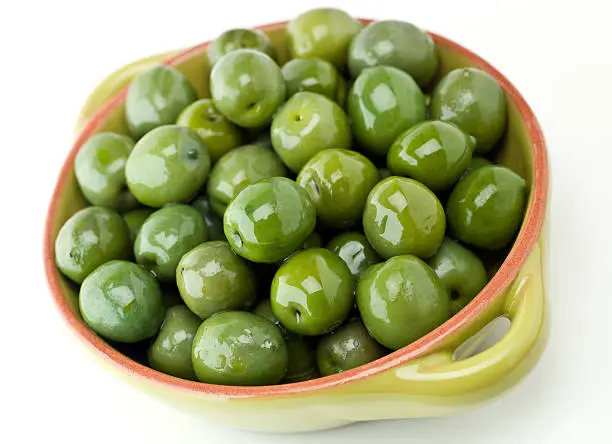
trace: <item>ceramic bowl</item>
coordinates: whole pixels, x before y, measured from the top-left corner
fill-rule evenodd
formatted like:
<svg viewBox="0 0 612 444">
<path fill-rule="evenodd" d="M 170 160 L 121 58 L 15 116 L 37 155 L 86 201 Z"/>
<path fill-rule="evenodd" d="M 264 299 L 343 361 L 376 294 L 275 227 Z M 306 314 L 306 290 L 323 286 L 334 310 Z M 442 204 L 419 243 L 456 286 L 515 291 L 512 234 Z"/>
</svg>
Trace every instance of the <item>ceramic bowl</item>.
<svg viewBox="0 0 612 444">
<path fill-rule="evenodd" d="M 496 274 L 475 299 L 454 317 L 421 339 L 374 362 L 342 373 L 305 382 L 261 387 L 241 387 L 214 385 L 178 379 L 158 372 L 129 357 L 129 347 L 118 351 L 86 327 L 78 312 L 77 289 L 59 273 L 54 264 L 54 238 L 65 220 L 86 204 L 80 192 L 73 173 L 74 158 L 81 145 L 92 135 L 101 131 L 127 132 L 124 113 L 125 88 L 134 74 L 157 63 L 172 65 L 185 73 L 201 97 L 208 97 L 208 65 L 206 55 L 207 42 L 189 49 L 143 59 L 112 74 L 93 92 L 82 111 L 76 139 L 62 169 L 50 203 L 44 238 L 44 260 L 51 293 L 63 317 L 81 343 L 112 372 L 138 388 L 187 412 L 240 428 L 283 432 L 325 429 L 368 420 L 424 417 L 451 414 L 485 403 L 513 386 L 533 368 L 543 351 L 547 336 L 547 317 L 543 265 L 546 250 L 544 231 L 549 184 L 549 172 L 544 138 L 535 116 L 521 95 L 505 77 L 480 57 L 448 39 L 432 33 L 440 55 L 440 76 L 454 68 L 471 66 L 487 71 L 500 83 L 508 100 L 508 129 L 497 155 L 497 161 L 510 167 L 527 180 L 530 190 L 527 211 L 518 237 Z M 466 352 L 486 336 L 490 322 L 502 316 L 512 321 L 509 330 L 496 344 L 476 354 Z M 284 22 L 261 27 L 276 45 L 281 62 L 286 59 Z"/>
</svg>

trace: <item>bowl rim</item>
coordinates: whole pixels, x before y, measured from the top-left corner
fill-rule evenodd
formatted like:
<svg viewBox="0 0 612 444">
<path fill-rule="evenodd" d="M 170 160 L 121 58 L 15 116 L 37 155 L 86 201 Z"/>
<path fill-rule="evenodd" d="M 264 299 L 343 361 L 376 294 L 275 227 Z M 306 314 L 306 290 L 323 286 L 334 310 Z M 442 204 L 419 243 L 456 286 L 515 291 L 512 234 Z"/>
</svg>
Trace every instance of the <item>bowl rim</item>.
<svg viewBox="0 0 612 444">
<path fill-rule="evenodd" d="M 45 272 L 54 301 L 62 316 L 79 339 L 101 357 L 118 369 L 152 383 L 185 392 L 228 398 L 237 398 L 288 395 L 315 391 L 359 380 L 388 370 L 431 352 L 448 337 L 473 320 L 491 304 L 501 292 L 515 279 L 538 239 L 544 223 L 548 195 L 549 169 L 544 137 L 536 117 L 526 101 L 510 81 L 486 61 L 466 48 L 440 35 L 428 32 L 436 43 L 462 55 L 474 65 L 492 75 L 504 90 L 507 99 L 515 104 L 526 126 L 533 151 L 533 173 L 531 198 L 526 212 L 524 224 L 511 250 L 495 275 L 474 299 L 462 310 L 436 329 L 414 342 L 377 360 L 344 372 L 301 382 L 267 386 L 238 386 L 218 385 L 186 380 L 164 374 L 135 361 L 117 351 L 86 326 L 73 312 L 61 289 L 59 273 L 54 262 L 54 240 L 50 234 L 57 209 L 58 198 L 67 182 L 72 178 L 70 171 L 79 148 L 101 125 L 109 114 L 126 99 L 127 87 L 113 97 L 94 114 L 80 131 L 61 169 L 51 199 L 45 224 L 43 252 Z M 196 54 L 206 50 L 210 40 L 185 50 L 165 60 L 163 64 L 174 65 Z M 270 31 L 285 27 L 289 21 L 282 21 L 252 28 L 264 31 Z M 371 23 L 372 19 L 358 19 L 365 24 Z"/>
</svg>

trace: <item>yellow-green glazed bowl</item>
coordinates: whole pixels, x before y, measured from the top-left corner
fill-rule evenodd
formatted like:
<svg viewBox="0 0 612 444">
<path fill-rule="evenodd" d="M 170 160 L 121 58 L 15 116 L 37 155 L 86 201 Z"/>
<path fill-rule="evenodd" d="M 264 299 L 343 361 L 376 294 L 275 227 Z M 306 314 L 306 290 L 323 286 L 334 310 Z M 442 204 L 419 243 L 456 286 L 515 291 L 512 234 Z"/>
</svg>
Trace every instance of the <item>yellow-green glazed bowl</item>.
<svg viewBox="0 0 612 444">
<path fill-rule="evenodd" d="M 432 34 L 437 46 L 441 62 L 439 76 L 457 67 L 473 66 L 486 71 L 496 78 L 504 90 L 508 101 L 508 128 L 497 159 L 522 175 L 530 185 L 528 208 L 517 240 L 496 274 L 476 298 L 449 321 L 419 340 L 374 362 L 342 373 L 304 382 L 262 387 L 239 387 L 214 385 L 178 379 L 158 372 L 127 357 L 88 329 L 78 313 L 76 288 L 57 271 L 54 262 L 54 239 L 62 224 L 76 211 L 86 205 L 73 174 L 74 157 L 81 146 L 91 135 L 101 131 L 127 132 L 124 113 L 125 88 L 134 74 L 157 63 L 169 64 L 181 70 L 189 79 L 201 97 L 207 97 L 209 68 L 206 55 L 207 42 L 187 50 L 143 59 L 114 73 L 93 92 L 84 108 L 77 126 L 78 136 L 60 174 L 49 209 L 44 241 L 44 257 L 47 276 L 53 296 L 63 316 L 82 344 L 111 371 L 134 386 L 186 412 L 241 428 L 267 431 L 290 432 L 327 429 L 355 422 L 381 419 L 425 417 L 451 414 L 483 404 L 512 387 L 534 367 L 542 353 L 547 339 L 547 310 L 544 281 L 545 235 L 544 231 L 549 187 L 549 172 L 544 139 L 536 118 L 524 99 L 509 81 L 481 58 L 448 39 Z M 455 352 L 462 343 L 473 345 L 483 337 L 489 323 L 502 315 L 511 320 L 511 326 L 501 340 L 491 347 L 475 355 Z M 259 27 L 269 35 L 276 46 L 281 62 L 287 59 L 285 47 L 285 22 Z"/>
</svg>

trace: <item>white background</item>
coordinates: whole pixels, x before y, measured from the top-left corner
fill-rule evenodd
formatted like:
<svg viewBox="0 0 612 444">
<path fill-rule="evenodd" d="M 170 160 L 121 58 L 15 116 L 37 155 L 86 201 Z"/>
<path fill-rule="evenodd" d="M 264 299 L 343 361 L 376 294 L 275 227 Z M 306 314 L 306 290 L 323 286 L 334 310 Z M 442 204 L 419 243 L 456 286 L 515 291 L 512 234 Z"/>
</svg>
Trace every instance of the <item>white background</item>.
<svg viewBox="0 0 612 444">
<path fill-rule="evenodd" d="M 380 1 L 233 1 L 229 0 L 169 1 L 7 1 L 0 2 L 0 179 L 1 183 L 0 236 L 1 288 L 0 323 L 0 442 L 129 443 L 323 443 L 327 442 L 496 443 L 610 443 L 609 426 L 612 409 L 612 330 L 609 319 L 612 308 L 611 275 L 612 107 L 612 26 L 603 2 L 583 0 L 564 7 L 560 1 Z M 403 19 L 451 38 L 480 54 L 511 79 L 534 109 L 544 129 L 552 165 L 552 227 L 549 294 L 552 311 L 552 328 L 549 346 L 538 368 L 512 393 L 483 409 L 451 418 L 364 423 L 328 432 L 304 435 L 274 436 L 230 430 L 200 419 L 185 416 L 113 379 L 78 347 L 56 313 L 43 277 L 41 252 L 43 222 L 54 181 L 71 144 L 73 124 L 84 98 L 107 73 L 141 56 L 187 46 L 211 39 L 229 27 L 245 27 L 290 18 L 307 8 L 334 4 L 362 17 Z"/>
</svg>

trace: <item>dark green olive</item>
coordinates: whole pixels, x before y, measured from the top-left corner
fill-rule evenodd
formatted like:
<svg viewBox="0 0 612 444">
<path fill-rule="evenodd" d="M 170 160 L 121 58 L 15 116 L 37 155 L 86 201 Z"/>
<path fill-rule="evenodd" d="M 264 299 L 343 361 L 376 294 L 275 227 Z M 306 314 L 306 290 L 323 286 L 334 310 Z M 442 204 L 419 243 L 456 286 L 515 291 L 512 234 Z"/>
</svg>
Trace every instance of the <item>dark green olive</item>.
<svg viewBox="0 0 612 444">
<path fill-rule="evenodd" d="M 352 125 L 352 129 L 357 141 L 363 149 L 376 156 L 386 155 L 392 143 L 402 132 L 425 119 L 425 105 L 423 95 L 416 82 L 407 74 L 399 69 L 387 66 L 379 66 L 363 70 L 352 85 L 347 101 L 347 109 Z"/>
<path fill-rule="evenodd" d="M 396 175 L 410 177 L 422 183 L 435 192 L 447 190 L 456 182 L 468 166 L 471 159 L 474 144 L 473 137 L 466 134 L 453 124 L 440 121 L 426 121 L 412 127 L 401 134 L 392 145 L 387 156 L 387 163 L 391 171 Z"/>
<path fill-rule="evenodd" d="M 196 94 L 192 86 L 184 75 L 174 68 L 162 65 L 151 68 L 136 75 L 133 80 L 128 90 L 125 105 L 126 118 L 131 135 L 137 140 L 153 129 L 160 126 L 174 124 L 177 118 L 184 108 L 197 99 Z"/>
<path fill-rule="evenodd" d="M 229 311 L 217 314 L 205 320 L 198 329 L 193 345 L 192 360 L 195 372 L 200 381 L 213 384 L 253 386 L 275 384 L 281 381 L 286 372 L 289 358 L 286 344 L 280 329 L 266 319 L 248 312 Z"/>
<path fill-rule="evenodd" d="M 342 372 L 365 364 L 375 360 L 385 355 L 387 351 L 369 335 L 366 329 L 361 322 L 355 322 L 343 326 L 320 339 L 317 349 L 317 362 L 319 373 L 324 376 Z"/>
<path fill-rule="evenodd" d="M 230 152 L 223 156 L 212 169 L 207 184 L 207 194 L 216 213 L 222 217 L 228 203 L 246 187 L 263 179 L 272 177 L 287 176 L 287 170 L 280 159 L 273 150 L 263 146 L 255 145 L 246 145 Z"/>
<path fill-rule="evenodd" d="M 446 207 L 446 211 L 450 231 L 461 241 L 481 248 L 493 250 L 501 248 L 511 242 L 521 223 L 525 206 L 527 189 L 525 180 L 511 170 L 502 166 L 491 165 L 478 168 L 467 174 L 456 186 L 449 197 Z"/>
<path fill-rule="evenodd" d="M 207 47 L 207 54 L 211 67 L 223 56 L 230 52 L 240 49 L 250 49 L 260 51 L 274 59 L 276 56 L 274 48 L 268 36 L 263 31 L 254 29 L 232 29 L 223 33 L 213 42 Z"/>
<path fill-rule="evenodd" d="M 313 9 L 303 13 L 289 23 L 286 29 L 289 52 L 293 58 L 319 58 L 330 62 L 339 67 L 344 66 L 347 61 L 347 54 L 349 45 L 354 36 L 361 30 L 362 25 L 343 11 L 332 8 Z"/>
<path fill-rule="evenodd" d="M 380 257 L 369 243 L 363 234 L 356 232 L 344 232 L 334 237 L 329 243 L 326 248 L 330 250 L 336 254 L 345 262 L 354 278 L 358 279 L 369 267 L 381 261 Z"/>
<path fill-rule="evenodd" d="M 241 130 L 216 109 L 211 99 L 202 99 L 193 103 L 183 110 L 177 120 L 176 124 L 189 128 L 199 135 L 205 144 L 210 157 L 213 164 L 226 153 L 241 145 L 243 141 L 243 136 Z"/>
<path fill-rule="evenodd" d="M 436 274 L 449 295 L 451 302 L 450 301 L 451 315 L 457 313 L 473 299 L 484 287 L 488 281 L 487 272 L 481 260 L 472 251 L 446 237 L 441 246 L 434 256 L 428 260 L 428 263 Z"/>
<path fill-rule="evenodd" d="M 175 279 L 176 269 L 181 257 L 191 249 L 208 239 L 208 234 L 203 219 L 198 211 L 187 205 L 172 205 L 161 209 L 152 214 L 144 223 L 134 243 L 134 253 L 137 262 L 147 268 L 159 279 L 165 281 L 171 281 Z"/>
<path fill-rule="evenodd" d="M 176 268 L 176 279 L 180 294 L 187 306 L 197 315 L 203 319 L 207 318 L 218 312 L 228 310 L 245 310 L 251 307 L 256 298 L 255 279 L 247 264 L 233 252 L 228 243 L 224 241 L 214 241 L 203 243 L 186 253 L 182 258 Z"/>
<path fill-rule="evenodd" d="M 384 258 L 400 255 L 413 254 L 422 258 L 428 258 L 435 253 L 443 241 L 446 225 L 445 214 L 442 206 L 436 195 L 419 182 L 406 178 L 392 176 L 378 183 L 369 194 L 363 215 L 363 224 L 365 235 L 376 252 Z"/>
<path fill-rule="evenodd" d="M 105 338 L 115 341 L 133 343 L 152 337 L 158 332 L 164 316 L 164 307 L 162 301 L 162 293 L 155 279 L 144 269 L 133 263 L 120 260 L 112 260 L 100 266 L 84 280 L 79 292 L 79 304 L 82 317 L 89 327 Z"/>
<path fill-rule="evenodd" d="M 211 161 L 204 143 L 200 137 L 190 129 L 175 125 L 170 125 L 157 128 L 151 131 L 138 141 L 127 162 L 125 170 L 128 186 L 138 201 L 147 206 L 159 208 L 169 203 L 185 203 L 190 201 L 198 192 L 206 180 L 210 167 Z"/>
<path fill-rule="evenodd" d="M 505 130 L 507 117 L 506 100 L 503 91 L 495 79 L 486 72 L 473 68 L 459 68 L 448 73 L 438 84 L 433 93 L 431 105 L 431 115 L 432 119 L 448 121 L 456 124 L 464 131 L 476 138 L 475 153 L 487 153 L 501 138 Z"/>
<path fill-rule="evenodd" d="M 198 196 L 190 205 L 199 211 L 203 218 L 206 226 L 210 241 L 221 240 L 225 240 L 225 236 L 223 232 L 223 223 L 221 218 L 219 218 L 213 210 L 206 196 Z"/>
<path fill-rule="evenodd" d="M 75 175 L 82 191 L 87 200 L 94 205 L 102 206 L 121 211 L 126 211 L 138 206 L 138 202 L 126 186 L 125 165 L 128 157 L 134 146 L 134 142 L 129 137 L 109 132 L 104 132 L 95 135 L 88 139 L 79 150 L 75 159 Z"/>
<path fill-rule="evenodd" d="M 55 245 L 55 258 L 56 264 L 62 273 L 76 283 L 80 283 L 93 271 L 99 266 L 112 259 L 128 259 L 131 255 L 131 245 L 128 228 L 119 214 L 112 210 L 101 207 L 89 207 L 77 212 L 64 223 L 56 238 Z"/>
<path fill-rule="evenodd" d="M 278 270 L 273 281 L 271 291 L 271 301 L 273 312 L 285 328 L 294 333 L 307 336 L 311 336 L 325 334 L 341 324 L 348 314 L 354 301 L 352 276 L 346 264 L 336 255 L 327 249 L 315 248 L 300 252 L 288 259 Z"/>
<path fill-rule="evenodd" d="M 388 348 L 396 350 L 409 344 L 425 335 L 447 320 L 450 315 L 449 297 L 436 275 L 429 266 L 415 256 L 406 255 L 394 257 L 381 264 L 370 267 L 362 276 L 358 283 L 356 297 L 363 322 L 371 336 L 378 342 Z"/>
<path fill-rule="evenodd" d="M 308 193 L 317 210 L 317 217 L 327 225 L 340 228 L 354 225 L 361 218 L 368 194 L 371 190 L 380 180 L 379 172 L 372 162 L 362 155 L 354 151 L 341 149 L 328 149 L 318 153 L 303 166 L 296 180 Z"/>
<path fill-rule="evenodd" d="M 253 262 L 274 263 L 288 256 L 302 245 L 314 229 L 316 222 L 316 210 L 306 191 L 290 179 L 278 177 L 262 180 L 244 189 L 228 206 L 224 216 L 224 232 L 233 249 L 240 255 Z"/>
<path fill-rule="evenodd" d="M 421 87 L 425 86 L 430 83 L 437 70 L 438 62 L 434 43 L 430 35 L 410 23 L 394 20 L 373 22 L 364 28 L 352 41 L 349 50 L 349 68 L 352 76 L 356 77 L 366 68 L 383 65 L 390 66 L 400 69 L 410 74 Z"/>
<path fill-rule="evenodd" d="M 235 124 L 249 128 L 264 126 L 270 121 L 277 108 L 285 99 L 286 87 L 279 67 L 270 57 L 261 52 L 248 49 L 243 49 L 230 52 L 221 58 L 214 66 L 211 73 L 210 86 L 212 98 L 216 108 Z"/>
<path fill-rule="evenodd" d="M 183 305 L 177 305 L 169 308 L 166 312 L 159 334 L 148 350 L 148 359 L 151 367 L 169 375 L 191 380 L 196 380 L 191 357 L 193 340 L 202 321 Z"/>
</svg>

